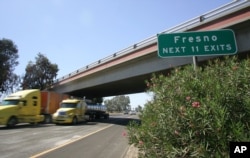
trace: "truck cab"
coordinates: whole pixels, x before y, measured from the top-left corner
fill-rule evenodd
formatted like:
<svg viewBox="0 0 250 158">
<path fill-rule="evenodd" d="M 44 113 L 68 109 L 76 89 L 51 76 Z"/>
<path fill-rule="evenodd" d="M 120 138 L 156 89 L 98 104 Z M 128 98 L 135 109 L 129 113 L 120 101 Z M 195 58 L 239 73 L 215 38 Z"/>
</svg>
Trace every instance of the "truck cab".
<svg viewBox="0 0 250 158">
<path fill-rule="evenodd" d="M 53 122 L 56 124 L 66 124 L 70 123 L 75 125 L 76 124 L 79 122 L 85 121 L 89 118 L 86 118 L 85 114 L 87 106 L 84 100 L 78 99 L 66 99 L 61 102 L 60 107 L 53 115 Z"/>
<path fill-rule="evenodd" d="M 14 93 L 5 98 L 2 102 L 0 106 L 0 123 L 1 125 L 5 125 L 8 127 L 12 127 L 19 123 L 28 123 L 35 124 L 39 122 L 43 121 L 44 118 L 43 115 L 40 115 L 41 104 L 39 103 L 41 102 L 40 91 L 37 89 L 34 89 L 30 90 L 25 90 Z"/>
</svg>

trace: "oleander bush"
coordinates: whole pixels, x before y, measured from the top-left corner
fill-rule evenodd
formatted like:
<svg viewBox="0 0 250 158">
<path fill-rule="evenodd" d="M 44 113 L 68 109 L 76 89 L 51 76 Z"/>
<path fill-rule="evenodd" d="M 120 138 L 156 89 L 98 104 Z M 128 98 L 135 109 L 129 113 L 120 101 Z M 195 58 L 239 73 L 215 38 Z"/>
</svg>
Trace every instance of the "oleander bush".
<svg viewBox="0 0 250 158">
<path fill-rule="evenodd" d="M 186 158 L 191 157 L 229 157 L 229 141 L 250 141 L 250 59 L 239 60 L 236 56 L 209 61 L 205 66 L 199 67 L 194 71 L 192 65 L 177 68 L 167 75 L 153 75 L 150 81 L 147 81 L 148 91 L 153 92 L 154 98 L 146 104 L 140 116 L 141 123 L 132 122 L 127 126 L 128 130 L 129 142 L 139 148 L 140 153 L 140 157 L 156 158 L 167 157 L 173 158 L 180 157 Z"/>
</svg>

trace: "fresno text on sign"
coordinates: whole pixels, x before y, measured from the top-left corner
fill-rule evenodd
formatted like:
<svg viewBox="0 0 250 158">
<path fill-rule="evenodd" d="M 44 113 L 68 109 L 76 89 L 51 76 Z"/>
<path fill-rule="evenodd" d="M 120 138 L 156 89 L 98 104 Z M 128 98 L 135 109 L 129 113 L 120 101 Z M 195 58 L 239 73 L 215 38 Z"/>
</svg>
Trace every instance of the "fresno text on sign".
<svg viewBox="0 0 250 158">
<path fill-rule="evenodd" d="M 187 56 L 194 56 L 215 55 L 230 54 L 234 54 L 237 52 L 237 48 L 235 38 L 234 32 L 231 30 L 218 30 L 216 31 L 193 32 L 176 33 L 170 34 L 162 34 L 158 35 L 158 55 L 161 57 Z"/>
</svg>

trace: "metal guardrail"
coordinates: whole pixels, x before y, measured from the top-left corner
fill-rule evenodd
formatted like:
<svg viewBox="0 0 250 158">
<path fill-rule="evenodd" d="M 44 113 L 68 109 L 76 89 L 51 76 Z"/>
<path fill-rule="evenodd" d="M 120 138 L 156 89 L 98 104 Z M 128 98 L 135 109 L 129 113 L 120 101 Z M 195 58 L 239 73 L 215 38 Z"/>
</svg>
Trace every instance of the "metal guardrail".
<svg viewBox="0 0 250 158">
<path fill-rule="evenodd" d="M 202 22 L 207 22 L 211 21 L 215 19 L 236 11 L 250 6 L 250 1 L 248 0 L 235 0 L 221 7 L 215 9 L 198 17 L 196 17 L 181 24 L 171 28 L 159 33 L 160 34 L 168 33 L 183 32 L 200 25 L 204 23 Z M 133 52 L 138 49 L 148 46 L 157 42 L 157 35 L 154 35 L 128 47 L 117 52 L 107 57 L 106 57 L 79 69 L 54 81 L 54 83 L 57 83 L 64 80 L 83 72 L 101 65 Z"/>
</svg>

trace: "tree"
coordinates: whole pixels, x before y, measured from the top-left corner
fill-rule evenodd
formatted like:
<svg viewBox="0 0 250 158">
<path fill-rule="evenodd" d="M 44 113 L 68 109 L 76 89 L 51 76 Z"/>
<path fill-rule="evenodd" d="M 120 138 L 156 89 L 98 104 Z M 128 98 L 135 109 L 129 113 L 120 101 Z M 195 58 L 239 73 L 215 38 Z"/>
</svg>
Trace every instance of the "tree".
<svg viewBox="0 0 250 158">
<path fill-rule="evenodd" d="M 119 95 L 121 96 L 117 96 L 113 98 L 110 100 L 106 100 L 104 101 L 106 106 L 107 106 L 108 111 L 117 111 L 119 112 L 130 109 L 130 100 L 129 96 Z"/>
<path fill-rule="evenodd" d="M 36 59 L 36 62 L 34 64 L 31 60 L 26 67 L 26 72 L 24 78 L 23 76 L 23 80 L 22 85 L 23 89 L 38 89 L 42 90 L 47 88 L 52 84 L 54 79 L 56 78 L 58 70 L 59 70 L 57 64 L 52 64 L 44 54 L 38 53 L 38 56 L 34 59 Z"/>
<path fill-rule="evenodd" d="M 138 112 L 141 112 L 143 108 L 141 108 L 143 107 L 139 105 L 134 109 Z"/>
<path fill-rule="evenodd" d="M 21 79 L 21 77 L 13 73 L 12 73 L 9 80 L 6 81 L 6 85 L 7 91 L 6 89 L 5 94 L 9 94 L 14 92 L 19 89 L 20 89 Z"/>
<path fill-rule="evenodd" d="M 3 39 L 1 40 L 0 41 L 0 73 L 0 92 L 5 92 L 14 87 L 9 86 L 12 85 L 16 85 L 12 82 L 16 82 L 18 77 L 17 75 L 13 73 L 14 69 L 18 64 L 18 62 L 17 60 L 19 56 L 17 47 L 11 40 L 7 39 Z"/>
</svg>

